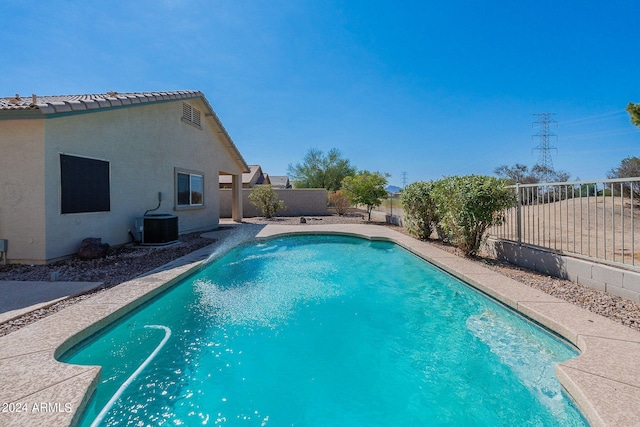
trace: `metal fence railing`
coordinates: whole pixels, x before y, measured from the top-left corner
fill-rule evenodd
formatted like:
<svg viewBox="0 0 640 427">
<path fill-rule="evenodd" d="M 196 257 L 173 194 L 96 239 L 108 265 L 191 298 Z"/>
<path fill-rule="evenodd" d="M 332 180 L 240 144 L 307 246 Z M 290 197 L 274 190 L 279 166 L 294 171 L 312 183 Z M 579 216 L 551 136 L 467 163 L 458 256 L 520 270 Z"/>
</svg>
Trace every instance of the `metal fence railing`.
<svg viewBox="0 0 640 427">
<path fill-rule="evenodd" d="M 493 237 L 563 253 L 571 254 L 611 264 L 640 267 L 640 243 L 640 178 L 626 178 L 592 181 L 558 182 L 530 184 L 518 184 L 512 187 L 517 197 L 516 206 L 506 212 L 506 221 L 502 226 L 491 228 L 490 233 Z"/>
<path fill-rule="evenodd" d="M 404 213 L 400 199 L 400 193 L 387 193 L 387 198 L 383 200 L 382 204 L 378 206 L 374 209 L 374 212 L 380 215 L 384 215 L 386 222 L 389 223 L 401 226 L 403 225 L 403 217 Z"/>
<path fill-rule="evenodd" d="M 387 214 L 393 216 L 402 216 L 403 212 L 401 203 L 400 198 L 400 193 L 387 193 L 387 198 L 383 200 L 381 205 L 375 208 L 376 211 L 383 212 Z"/>
</svg>

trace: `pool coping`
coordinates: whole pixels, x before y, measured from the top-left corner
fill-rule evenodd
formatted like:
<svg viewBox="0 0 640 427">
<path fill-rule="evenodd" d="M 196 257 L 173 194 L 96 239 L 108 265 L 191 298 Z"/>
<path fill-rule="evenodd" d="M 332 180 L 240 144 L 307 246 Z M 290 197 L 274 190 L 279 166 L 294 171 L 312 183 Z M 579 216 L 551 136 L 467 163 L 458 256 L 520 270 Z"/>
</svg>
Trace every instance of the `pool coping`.
<svg viewBox="0 0 640 427">
<path fill-rule="evenodd" d="M 471 261 L 442 250 L 426 242 L 420 241 L 387 227 L 363 224 L 301 225 L 272 225 L 256 228 L 255 238 L 264 239 L 297 234 L 338 234 L 393 242 L 444 270 L 505 305 L 560 335 L 580 350 L 580 356 L 557 365 L 556 373 L 561 383 L 592 426 L 625 426 L 640 425 L 640 356 L 640 332 L 634 330 L 525 285 Z M 0 426 L 73 425 L 78 422 L 82 411 L 99 381 L 100 367 L 71 365 L 54 360 L 73 346 L 174 284 L 198 268 L 212 250 L 207 247 L 133 280 L 114 287 L 32 324 L 0 338 Z"/>
</svg>

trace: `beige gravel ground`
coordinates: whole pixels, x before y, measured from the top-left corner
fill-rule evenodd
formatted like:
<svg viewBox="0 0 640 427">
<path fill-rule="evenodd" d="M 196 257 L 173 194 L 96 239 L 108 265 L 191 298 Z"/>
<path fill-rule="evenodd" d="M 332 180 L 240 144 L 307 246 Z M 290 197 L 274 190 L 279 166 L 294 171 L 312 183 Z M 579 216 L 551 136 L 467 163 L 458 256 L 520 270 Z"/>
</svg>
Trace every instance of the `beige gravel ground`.
<svg viewBox="0 0 640 427">
<path fill-rule="evenodd" d="M 110 287 L 126 281 L 202 247 L 214 242 L 210 239 L 203 238 L 197 233 L 180 236 L 180 243 L 168 247 L 136 249 L 126 247 L 113 250 L 107 258 L 89 261 L 84 261 L 74 257 L 58 263 L 44 266 L 30 266 L 16 265 L 0 266 L 0 280 L 48 280 L 52 271 L 57 271 L 61 280 L 77 281 L 104 281 L 103 288 L 86 294 L 68 299 L 13 320 L 0 324 L 0 336 L 5 335 L 24 326 Z M 513 279 L 637 330 L 640 330 L 640 304 L 568 281 L 547 276 L 487 257 L 478 257 L 473 260 Z M 340 217 L 336 215 L 305 217 L 307 224 L 364 223 L 360 212 L 351 215 Z M 246 218 L 243 222 L 257 224 L 300 224 L 300 217 L 280 217 L 271 219 L 259 218 Z M 450 252 L 460 254 L 456 249 L 434 240 L 433 244 Z M 405 228 L 389 226 L 400 232 L 406 233 Z M 376 223 L 382 226 L 388 226 L 383 223 Z"/>
</svg>

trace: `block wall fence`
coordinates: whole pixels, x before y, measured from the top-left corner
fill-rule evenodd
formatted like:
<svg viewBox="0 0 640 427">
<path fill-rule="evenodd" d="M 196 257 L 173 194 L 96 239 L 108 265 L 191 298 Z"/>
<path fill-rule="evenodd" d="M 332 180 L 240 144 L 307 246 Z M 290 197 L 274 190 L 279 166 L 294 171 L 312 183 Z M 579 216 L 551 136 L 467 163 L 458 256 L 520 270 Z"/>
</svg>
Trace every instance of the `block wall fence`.
<svg viewBox="0 0 640 427">
<path fill-rule="evenodd" d="M 329 214 L 327 206 L 327 191 L 324 189 L 274 189 L 278 196 L 278 198 L 284 202 L 286 209 L 277 213 L 278 216 L 302 216 L 325 215 Z M 263 215 L 250 201 L 248 196 L 253 189 L 242 189 L 243 216 L 249 218 Z M 220 218 L 231 218 L 231 190 L 227 189 L 220 189 Z"/>
<path fill-rule="evenodd" d="M 551 276 L 568 280 L 640 303 L 640 273 L 621 267 L 620 268 L 574 257 L 550 252 L 495 239 L 488 239 L 487 248 L 490 254 L 500 259 L 506 260 L 514 264 Z"/>
</svg>

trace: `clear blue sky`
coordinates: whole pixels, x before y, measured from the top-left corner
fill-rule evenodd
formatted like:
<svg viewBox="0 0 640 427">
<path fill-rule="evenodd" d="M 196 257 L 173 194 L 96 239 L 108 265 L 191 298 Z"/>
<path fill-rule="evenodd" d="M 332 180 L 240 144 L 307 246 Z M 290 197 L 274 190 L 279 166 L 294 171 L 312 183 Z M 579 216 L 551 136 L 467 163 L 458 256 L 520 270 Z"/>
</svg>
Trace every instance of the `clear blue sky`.
<svg viewBox="0 0 640 427">
<path fill-rule="evenodd" d="M 407 182 L 436 179 L 446 175 L 491 174 L 497 165 L 521 163 L 532 166 L 538 158 L 534 113 L 555 112 L 557 141 L 552 139 L 554 167 L 582 179 L 602 178 L 626 156 L 640 156 L 640 129 L 632 125 L 624 109 L 628 102 L 640 102 L 640 53 L 637 46 L 640 27 L 640 0 L 443 1 L 311 0 L 236 0 L 42 1 L 2 0 L 0 4 L 0 96 L 46 95 L 173 90 L 200 90 L 205 94 L 249 164 L 259 164 L 271 175 L 282 175 L 312 147 L 327 151 L 336 146 L 357 168 L 391 173 L 390 184 L 402 185 L 402 172 L 407 172 Z"/>
</svg>

